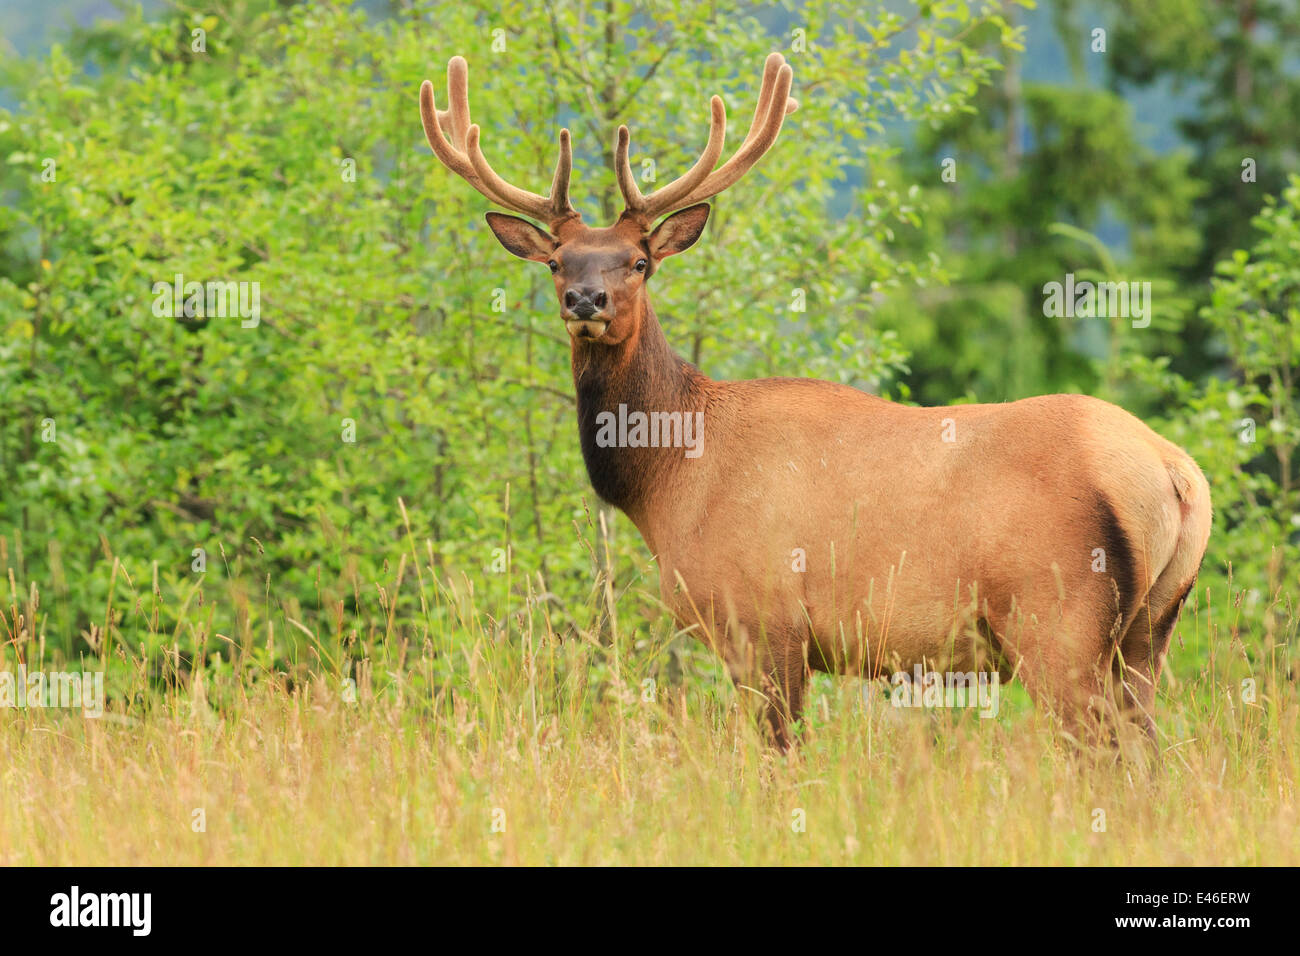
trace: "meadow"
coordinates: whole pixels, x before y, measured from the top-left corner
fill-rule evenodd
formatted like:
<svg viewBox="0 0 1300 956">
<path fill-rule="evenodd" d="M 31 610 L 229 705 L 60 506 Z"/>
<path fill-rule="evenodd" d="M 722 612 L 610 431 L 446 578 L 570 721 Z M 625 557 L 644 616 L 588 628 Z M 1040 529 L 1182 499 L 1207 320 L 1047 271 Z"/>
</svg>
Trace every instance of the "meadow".
<svg viewBox="0 0 1300 956">
<path fill-rule="evenodd" d="M 1297 865 L 1300 703 L 1290 657 L 1280 652 L 1263 669 L 1249 666 L 1235 632 L 1232 602 L 1219 607 L 1203 589 L 1188 605 L 1158 702 L 1161 759 L 1154 770 L 1077 748 L 1012 684 L 992 720 L 969 710 L 895 708 L 882 686 L 847 678 L 816 678 L 798 746 L 785 755 L 771 748 L 721 667 L 689 634 L 619 630 L 614 590 L 597 580 L 590 594 L 593 628 L 564 633 L 552 626 L 546 600 L 496 606 L 469 582 L 441 579 L 412 539 L 385 580 L 357 584 L 379 608 L 405 575 L 415 579 L 426 620 L 394 615 L 366 632 L 311 633 L 277 606 L 273 587 L 256 595 L 216 574 L 177 594 L 135 581 L 130 615 L 146 626 L 169 601 L 178 604 L 175 630 L 192 632 L 209 665 L 186 673 L 175 654 L 139 655 L 118 643 L 102 645 L 124 681 L 102 718 L 53 709 L 0 710 L 0 747 L 6 755 L 0 822 L 1 865 L 387 865 L 472 864 L 577 865 Z M 10 591 L 0 670 L 42 664 L 43 636 L 23 629 L 40 615 L 38 590 Z M 276 609 L 264 627 L 209 634 L 203 608 L 265 600 Z M 667 660 L 686 670 L 680 680 L 662 685 Z M 94 668 L 104 664 L 89 657 L 59 666 Z"/>
</svg>

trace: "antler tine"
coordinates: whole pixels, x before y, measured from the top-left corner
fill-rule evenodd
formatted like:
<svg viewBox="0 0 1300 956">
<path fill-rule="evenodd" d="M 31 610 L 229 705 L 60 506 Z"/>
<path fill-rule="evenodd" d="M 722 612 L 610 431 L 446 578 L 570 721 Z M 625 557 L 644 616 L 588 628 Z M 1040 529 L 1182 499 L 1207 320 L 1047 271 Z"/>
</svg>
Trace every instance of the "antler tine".
<svg viewBox="0 0 1300 956">
<path fill-rule="evenodd" d="M 550 199 L 517 187 L 504 180 L 491 167 L 480 149 L 480 129 L 476 123 L 469 127 L 466 138 L 466 150 L 471 165 L 483 183 L 500 197 L 499 203 L 510 209 L 550 223 L 578 215 L 569 203 L 567 188 L 571 166 L 571 150 L 568 129 L 562 130 L 560 137 L 560 153 L 552 183 L 564 185 L 563 192 L 554 190 Z"/>
<path fill-rule="evenodd" d="M 620 125 L 617 131 L 615 151 L 615 170 L 617 182 L 628 210 L 644 208 L 644 199 L 634 180 L 630 166 L 628 154 L 630 135 L 627 125 Z"/>
<path fill-rule="evenodd" d="M 421 116 L 426 136 L 435 154 L 449 170 L 460 176 L 493 203 L 553 225 L 562 220 L 580 217 L 569 201 L 569 185 L 572 162 L 570 135 L 568 129 L 562 129 L 559 138 L 559 155 L 549 198 L 520 189 L 502 179 L 490 166 L 480 150 L 480 127 L 472 123 L 468 99 L 468 67 L 463 57 L 455 56 L 448 62 L 448 110 L 437 110 L 431 82 L 424 80 L 420 93 Z"/>
<path fill-rule="evenodd" d="M 780 53 L 773 53 L 766 60 L 759 98 L 750 128 L 742 145 L 723 166 L 714 171 L 696 188 L 677 205 L 682 207 L 703 201 L 722 192 L 745 175 L 774 144 L 782 127 L 784 117 L 798 109 L 798 102 L 788 96 L 792 82 L 792 70 Z"/>
<path fill-rule="evenodd" d="M 557 197 L 563 197 L 563 209 L 573 213 L 569 198 L 569 190 L 572 167 L 572 159 L 570 131 L 566 128 L 561 128 L 559 135 L 559 153 L 550 191 L 550 197 L 553 204 L 557 202 Z"/>
<path fill-rule="evenodd" d="M 449 143 L 444 135 L 444 128 L 450 118 L 450 111 L 436 109 L 432 84 L 426 79 L 421 85 L 420 96 L 421 118 L 427 141 L 438 159 L 453 173 L 460 176 L 478 191 L 495 203 L 501 204 L 500 198 L 490 192 L 478 178 L 464 153 L 460 142 Z"/>
<path fill-rule="evenodd" d="M 617 135 L 615 171 L 620 189 L 624 197 L 628 213 L 645 220 L 651 220 L 668 211 L 686 204 L 679 201 L 705 181 L 721 154 L 725 139 L 726 118 L 725 107 L 719 96 L 712 96 L 710 103 L 710 129 L 707 143 L 696 163 L 686 173 L 647 196 L 642 195 L 634 180 L 628 158 L 630 135 L 627 126 L 620 126 Z"/>
<path fill-rule="evenodd" d="M 448 62 L 447 80 L 451 141 L 461 153 L 465 151 L 466 137 L 468 129 L 471 124 L 468 96 L 468 66 L 464 57 L 456 56 Z"/>
<path fill-rule="evenodd" d="M 784 55 L 773 51 L 765 60 L 758 101 L 748 130 L 742 146 L 751 142 L 757 132 L 763 125 L 771 105 L 776 82 L 781 68 L 785 63 Z M 797 107 L 795 100 L 787 99 L 786 114 L 792 113 Z"/>
</svg>

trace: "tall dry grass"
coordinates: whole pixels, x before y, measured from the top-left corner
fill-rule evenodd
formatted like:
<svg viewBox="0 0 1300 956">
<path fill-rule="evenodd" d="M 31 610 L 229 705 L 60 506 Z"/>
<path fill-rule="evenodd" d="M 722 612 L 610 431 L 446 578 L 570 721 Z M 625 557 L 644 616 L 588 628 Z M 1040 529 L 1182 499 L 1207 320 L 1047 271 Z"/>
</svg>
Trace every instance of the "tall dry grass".
<svg viewBox="0 0 1300 956">
<path fill-rule="evenodd" d="M 557 627 L 551 604 L 517 581 L 500 591 L 529 594 L 492 615 L 482 589 L 441 578 L 412 548 L 377 592 L 390 606 L 369 631 L 319 634 L 283 608 L 255 627 L 246 613 L 234 634 L 209 631 L 213 606 L 237 607 L 265 597 L 234 581 L 197 583 L 167 599 L 174 626 L 152 626 L 165 587 L 131 581 L 135 609 L 82 636 L 98 657 L 61 662 L 45 650 L 38 591 L 10 579 L 10 603 L 0 616 L 0 668 L 108 667 L 114 689 L 108 713 L 98 720 L 61 710 L 0 710 L 0 865 L 209 864 L 1061 864 L 1069 865 L 1300 864 L 1298 694 L 1283 645 L 1253 665 L 1230 626 L 1207 620 L 1203 600 L 1186 615 L 1174 655 L 1197 663 L 1163 685 L 1158 714 L 1164 758 L 1153 775 L 1076 752 L 1018 690 L 1005 691 L 997 719 L 981 720 L 969 711 L 902 711 L 856 680 L 815 679 L 798 750 L 784 755 L 768 750 L 720 668 L 687 637 L 662 628 L 620 630 L 614 589 L 598 584 L 592 591 L 602 630 Z M 405 583 L 420 599 L 403 609 L 391 598 Z M 182 635 L 200 647 L 196 663 L 178 650 Z M 1241 680 L 1256 680 L 1255 702 L 1242 701 Z"/>
</svg>

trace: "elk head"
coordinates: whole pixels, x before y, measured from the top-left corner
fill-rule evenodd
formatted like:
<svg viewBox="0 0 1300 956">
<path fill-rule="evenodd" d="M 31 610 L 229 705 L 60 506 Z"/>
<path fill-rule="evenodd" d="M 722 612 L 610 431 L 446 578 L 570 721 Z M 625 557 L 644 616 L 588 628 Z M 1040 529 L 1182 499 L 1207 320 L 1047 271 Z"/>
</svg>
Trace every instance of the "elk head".
<svg viewBox="0 0 1300 956">
<path fill-rule="evenodd" d="M 598 228 L 586 226 L 568 198 L 572 159 L 569 129 L 559 131 L 559 153 L 549 197 L 522 190 L 502 179 L 488 163 L 480 148 L 480 128 L 470 122 L 467 61 L 455 56 L 448 63 L 448 110 L 437 109 L 431 83 L 426 80 L 420 90 L 421 117 L 428 142 L 440 161 L 494 203 L 544 224 L 544 229 L 526 219 L 495 212 L 487 213 L 487 223 L 503 246 L 517 257 L 547 264 L 553 276 L 562 319 L 575 342 L 615 345 L 636 337 L 647 310 L 646 281 L 666 257 L 685 251 L 700 237 L 711 210 L 706 202 L 741 178 L 776 141 L 785 115 L 797 109 L 796 101 L 788 97 L 793 73 L 780 54 L 772 53 L 766 61 L 757 107 L 744 143 L 726 163 L 714 170 L 724 144 L 726 116 L 721 98 L 712 96 L 708 142 L 695 165 L 679 178 L 648 195 L 642 195 L 633 178 L 628 158 L 629 134 L 627 126 L 618 127 L 614 167 L 626 207 L 613 226 Z"/>
</svg>

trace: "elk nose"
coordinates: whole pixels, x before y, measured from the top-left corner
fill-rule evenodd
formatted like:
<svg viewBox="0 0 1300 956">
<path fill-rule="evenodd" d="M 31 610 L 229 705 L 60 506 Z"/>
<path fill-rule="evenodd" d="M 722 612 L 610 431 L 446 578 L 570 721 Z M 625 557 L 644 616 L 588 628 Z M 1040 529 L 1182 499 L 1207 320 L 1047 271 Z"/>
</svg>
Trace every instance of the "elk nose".
<svg viewBox="0 0 1300 956">
<path fill-rule="evenodd" d="M 582 319 L 589 319 L 605 308 L 607 304 L 607 294 L 602 290 L 578 289 L 567 289 L 564 296 L 564 303 L 567 309 Z"/>
</svg>

